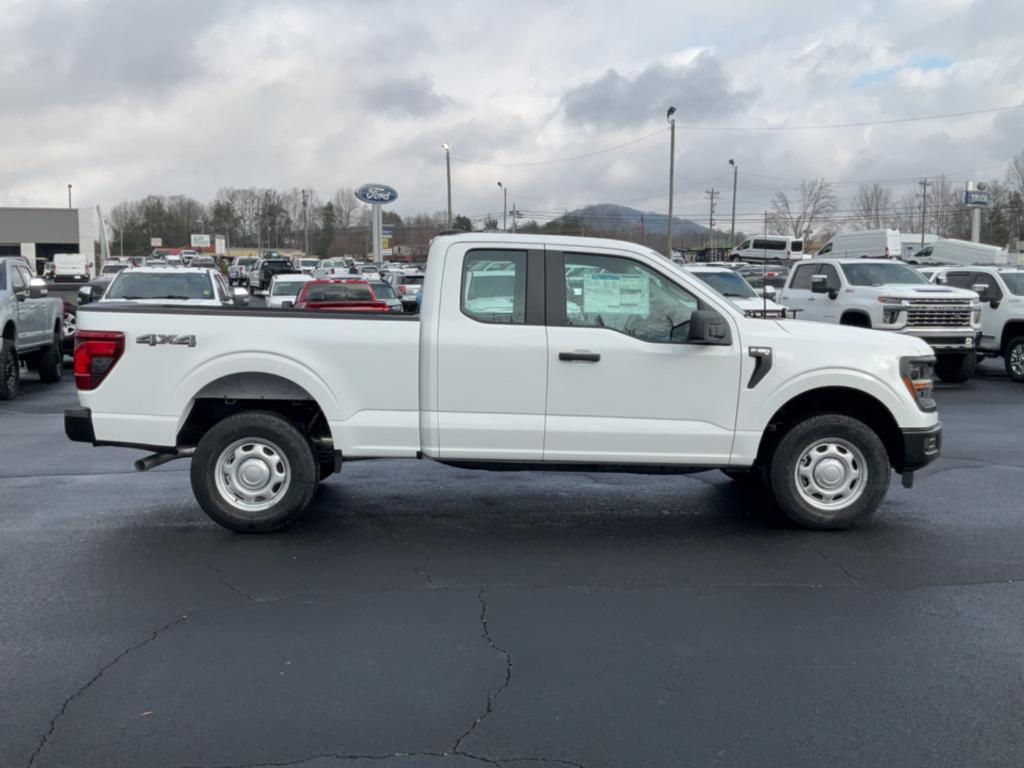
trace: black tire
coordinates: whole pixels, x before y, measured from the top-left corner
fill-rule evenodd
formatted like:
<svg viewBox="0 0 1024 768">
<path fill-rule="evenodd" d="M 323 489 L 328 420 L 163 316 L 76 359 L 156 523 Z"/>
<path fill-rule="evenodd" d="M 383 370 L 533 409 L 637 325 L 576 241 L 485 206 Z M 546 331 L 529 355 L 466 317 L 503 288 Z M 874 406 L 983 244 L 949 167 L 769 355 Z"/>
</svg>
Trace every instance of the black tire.
<svg viewBox="0 0 1024 768">
<path fill-rule="evenodd" d="M 1024 383 L 1024 336 L 1018 336 L 1009 341 L 1004 351 L 1004 362 L 1007 373 L 1013 381 Z"/>
<path fill-rule="evenodd" d="M 791 426 L 778 443 L 771 459 L 770 484 L 778 506 L 789 519 L 802 527 L 822 530 L 847 528 L 868 518 L 877 510 L 888 490 L 891 474 L 888 454 L 880 438 L 863 422 L 844 414 L 826 413 L 810 417 Z M 806 461 L 813 462 L 813 456 L 822 456 L 825 461 L 846 462 L 847 470 L 856 467 L 858 485 L 841 484 L 835 489 L 844 491 L 847 498 L 853 498 L 844 504 L 842 497 L 837 497 L 832 508 L 822 507 L 829 502 L 821 495 L 814 504 L 809 500 L 817 487 L 798 478 L 797 465 L 804 457 L 805 451 L 827 444 L 836 445 L 837 449 L 813 454 Z M 816 467 L 813 463 L 802 464 L 816 478 L 818 468 L 827 469 L 820 458 Z"/>
<path fill-rule="evenodd" d="M 13 341 L 5 338 L 0 345 L 0 400 L 12 400 L 17 396 L 20 379 L 20 365 Z"/>
<path fill-rule="evenodd" d="M 319 476 L 319 468 L 308 438 L 291 422 L 279 415 L 263 411 L 247 411 L 227 418 L 217 423 L 200 439 L 192 460 L 190 475 L 193 490 L 198 502 L 211 519 L 229 529 L 240 533 L 265 532 L 279 529 L 299 516 L 312 500 Z M 271 449 L 269 465 L 283 468 L 288 478 L 287 485 L 281 484 L 283 490 L 277 491 L 268 485 L 268 500 L 277 492 L 279 496 L 267 509 L 249 510 L 236 496 L 234 503 L 227 498 L 233 486 L 225 478 L 230 475 L 230 469 L 218 480 L 218 464 L 222 456 L 231 446 L 250 441 Z M 242 447 L 243 455 L 251 454 L 253 458 L 240 461 L 267 462 L 259 446 L 247 453 Z M 236 462 L 228 465 L 243 469 L 244 464 Z M 272 456 L 279 451 L 280 457 Z"/>
<path fill-rule="evenodd" d="M 35 359 L 35 367 L 42 382 L 47 383 L 57 383 L 63 378 L 63 340 L 60 332 L 55 330 L 52 343 L 39 352 Z"/>
<path fill-rule="evenodd" d="M 935 375 L 944 383 L 965 383 L 973 377 L 977 366 L 977 356 L 975 352 L 961 354 L 943 355 L 936 358 Z"/>
</svg>

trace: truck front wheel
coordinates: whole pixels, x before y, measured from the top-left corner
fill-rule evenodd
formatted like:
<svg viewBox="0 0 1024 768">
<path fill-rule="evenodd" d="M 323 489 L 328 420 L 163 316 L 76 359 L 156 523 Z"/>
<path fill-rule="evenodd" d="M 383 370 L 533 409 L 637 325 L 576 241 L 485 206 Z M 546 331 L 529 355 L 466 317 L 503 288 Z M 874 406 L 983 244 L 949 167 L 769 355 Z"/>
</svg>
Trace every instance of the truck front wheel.
<svg viewBox="0 0 1024 768">
<path fill-rule="evenodd" d="M 250 411 L 228 417 L 211 427 L 200 440 L 192 459 L 190 474 L 193 491 L 202 508 L 217 523 L 236 532 L 264 532 L 280 528 L 297 517 L 311 502 L 318 480 L 318 466 L 308 440 L 291 422 L 275 413 L 260 411 Z"/>
<path fill-rule="evenodd" d="M 977 357 L 975 352 L 959 354 L 943 355 L 937 357 L 935 372 L 938 378 L 945 383 L 965 383 L 973 377 L 977 366 Z"/>
<path fill-rule="evenodd" d="M 865 423 L 844 414 L 829 413 L 812 416 L 791 426 L 778 443 L 772 456 L 770 468 L 770 482 L 778 505 L 790 520 L 804 527 L 818 529 L 840 529 L 847 528 L 871 516 L 881 503 L 888 489 L 891 473 L 887 451 L 880 438 Z"/>
<path fill-rule="evenodd" d="M 1004 358 L 1006 370 L 1011 379 L 1017 382 L 1024 382 L 1024 336 L 1019 336 L 1010 340 L 1005 349 Z"/>
</svg>

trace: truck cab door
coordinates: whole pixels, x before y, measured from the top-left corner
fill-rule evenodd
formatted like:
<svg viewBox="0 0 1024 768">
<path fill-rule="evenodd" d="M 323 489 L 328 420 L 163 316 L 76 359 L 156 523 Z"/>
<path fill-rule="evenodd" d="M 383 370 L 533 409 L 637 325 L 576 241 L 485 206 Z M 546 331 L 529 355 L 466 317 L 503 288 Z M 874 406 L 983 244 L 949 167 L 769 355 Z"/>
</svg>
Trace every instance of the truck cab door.
<svg viewBox="0 0 1024 768">
<path fill-rule="evenodd" d="M 46 313 L 46 299 L 31 299 L 30 292 L 31 273 L 19 264 L 15 264 L 11 266 L 12 292 L 16 296 L 15 309 L 18 320 L 17 337 L 17 344 L 19 349 L 25 349 L 39 344 L 44 341 Z"/>
<path fill-rule="evenodd" d="M 421 358 L 421 442 L 424 453 L 445 460 L 541 461 L 543 452 L 547 374 L 547 336 L 544 320 L 544 274 L 543 251 L 500 247 L 488 244 L 457 243 L 446 252 L 441 276 L 441 302 L 422 320 L 421 343 L 428 359 Z"/>
<path fill-rule="evenodd" d="M 811 293 L 811 279 L 817 272 L 820 265 L 809 261 L 808 263 L 797 265 L 794 270 L 787 284 L 780 293 L 777 301 L 790 309 L 797 310 L 797 319 L 806 320 L 821 320 L 818 304 L 819 295 Z"/>
<path fill-rule="evenodd" d="M 547 416 L 544 462 L 573 462 L 699 465 L 729 463 L 735 428 L 742 360 L 736 319 L 723 311 L 722 318 L 732 333 L 728 345 L 687 344 L 688 325 L 694 311 L 707 305 L 666 274 L 615 250 L 593 248 L 584 253 L 547 252 L 548 290 Z"/>
</svg>

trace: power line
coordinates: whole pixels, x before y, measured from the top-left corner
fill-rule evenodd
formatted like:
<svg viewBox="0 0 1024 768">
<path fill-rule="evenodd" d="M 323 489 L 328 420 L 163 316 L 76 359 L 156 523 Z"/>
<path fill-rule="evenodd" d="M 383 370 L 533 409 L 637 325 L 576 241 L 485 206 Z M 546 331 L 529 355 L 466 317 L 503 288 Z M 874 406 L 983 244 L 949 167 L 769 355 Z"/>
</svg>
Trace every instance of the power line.
<svg viewBox="0 0 1024 768">
<path fill-rule="evenodd" d="M 452 161 L 467 164 L 503 167 L 521 167 L 546 165 L 563 163 L 592 157 L 612 152 L 642 142 L 667 131 L 669 128 L 662 128 L 654 132 L 628 141 L 623 143 L 580 155 L 562 158 L 530 161 L 515 161 L 507 162 L 478 160 L 453 157 Z"/>
</svg>

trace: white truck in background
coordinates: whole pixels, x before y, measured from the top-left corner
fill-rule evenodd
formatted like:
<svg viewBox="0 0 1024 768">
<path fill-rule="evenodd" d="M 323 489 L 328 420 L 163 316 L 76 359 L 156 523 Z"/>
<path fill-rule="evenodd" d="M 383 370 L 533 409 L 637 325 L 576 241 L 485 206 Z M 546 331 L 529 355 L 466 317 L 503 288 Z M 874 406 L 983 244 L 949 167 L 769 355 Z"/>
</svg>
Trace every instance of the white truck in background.
<svg viewBox="0 0 1024 768">
<path fill-rule="evenodd" d="M 913 268 L 900 262 L 886 259 L 830 259 L 817 257 L 792 269 L 778 298 L 779 302 L 798 312 L 801 319 L 882 330 L 922 339 L 931 347 L 936 357 L 935 374 L 946 383 L 964 383 L 973 376 L 977 362 L 976 352 L 981 330 L 981 306 L 976 293 L 952 287 L 933 285 Z"/>
<path fill-rule="evenodd" d="M 154 454 L 135 462 L 139 470 L 191 455 L 191 486 L 201 507 L 217 522 L 237 532 L 273 530 L 294 519 L 310 502 L 317 484 L 348 461 L 373 458 L 423 458 L 461 467 L 501 470 L 691 472 L 717 468 L 758 485 L 795 523 L 812 528 L 846 528 L 872 515 L 885 497 L 893 468 L 910 484 L 914 472 L 940 455 L 941 427 L 931 395 L 933 353 L 922 339 L 808 322 L 749 317 L 730 300 L 645 246 L 602 239 L 476 233 L 435 238 L 430 248 L 421 314 L 320 312 L 95 304 L 81 309 L 75 365 L 80 407 L 65 412 L 65 433 L 74 441 L 148 449 Z M 476 277 L 496 275 L 486 297 L 466 297 Z M 412 375 L 393 376 L 395 359 L 413 366 Z"/>
</svg>

